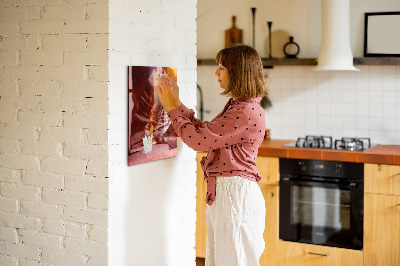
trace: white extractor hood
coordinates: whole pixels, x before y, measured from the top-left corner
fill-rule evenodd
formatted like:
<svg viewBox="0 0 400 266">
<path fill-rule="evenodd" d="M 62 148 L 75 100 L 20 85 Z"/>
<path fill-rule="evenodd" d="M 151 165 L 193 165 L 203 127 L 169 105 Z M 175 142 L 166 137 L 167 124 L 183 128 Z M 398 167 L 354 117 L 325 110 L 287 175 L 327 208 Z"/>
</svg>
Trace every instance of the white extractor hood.
<svg viewBox="0 0 400 266">
<path fill-rule="evenodd" d="M 322 0 L 322 35 L 321 33 L 322 40 L 321 47 L 318 58 L 318 66 L 313 69 L 316 70 L 321 71 L 340 70 L 347 70 L 358 71 L 358 69 L 353 66 L 353 57 L 350 45 L 350 5 L 349 0 Z"/>
</svg>

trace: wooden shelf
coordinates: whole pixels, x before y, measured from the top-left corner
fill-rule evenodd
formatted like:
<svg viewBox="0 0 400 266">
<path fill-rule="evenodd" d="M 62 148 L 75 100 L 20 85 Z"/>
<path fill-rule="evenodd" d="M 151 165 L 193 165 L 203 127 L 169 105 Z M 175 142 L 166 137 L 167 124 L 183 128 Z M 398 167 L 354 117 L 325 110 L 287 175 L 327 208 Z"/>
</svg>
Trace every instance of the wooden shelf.
<svg viewBox="0 0 400 266">
<path fill-rule="evenodd" d="M 298 59 L 290 58 L 275 58 L 271 59 L 267 58 L 262 58 L 264 68 L 272 68 L 273 66 L 292 65 L 292 66 L 299 65 L 317 65 L 317 58 L 296 58 Z M 363 57 L 361 58 L 353 58 L 354 65 L 400 65 L 400 57 Z M 206 65 L 217 65 L 214 59 L 197 59 L 197 66 Z"/>
</svg>

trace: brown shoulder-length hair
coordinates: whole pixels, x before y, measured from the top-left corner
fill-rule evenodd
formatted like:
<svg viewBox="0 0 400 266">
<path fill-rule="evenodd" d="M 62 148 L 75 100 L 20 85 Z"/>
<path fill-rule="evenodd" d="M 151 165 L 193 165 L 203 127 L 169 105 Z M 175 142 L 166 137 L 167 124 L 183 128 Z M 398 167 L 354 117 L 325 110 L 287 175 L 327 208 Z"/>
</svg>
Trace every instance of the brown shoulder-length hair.
<svg viewBox="0 0 400 266">
<path fill-rule="evenodd" d="M 236 98 L 245 98 L 262 97 L 268 94 L 267 93 L 263 71 L 263 65 L 260 57 L 255 49 L 246 45 L 236 45 L 219 51 L 216 56 L 216 62 L 227 69 L 229 76 L 229 81 L 228 88 L 224 90 L 221 94 Z"/>
</svg>

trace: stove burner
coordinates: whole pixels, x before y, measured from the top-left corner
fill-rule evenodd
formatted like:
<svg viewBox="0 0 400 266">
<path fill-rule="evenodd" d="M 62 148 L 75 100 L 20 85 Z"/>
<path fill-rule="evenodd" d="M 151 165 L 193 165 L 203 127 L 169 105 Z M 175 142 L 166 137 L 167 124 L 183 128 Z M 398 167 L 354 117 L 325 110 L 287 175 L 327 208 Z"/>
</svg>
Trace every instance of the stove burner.
<svg viewBox="0 0 400 266">
<path fill-rule="evenodd" d="M 333 141 L 332 142 L 332 137 L 328 136 L 316 136 L 308 135 L 304 138 L 298 138 L 295 145 L 296 147 L 315 148 L 319 148 L 332 149 Z"/>
<path fill-rule="evenodd" d="M 287 144 L 289 145 L 285 145 L 289 147 L 309 148 L 332 149 L 340 150 L 359 151 L 364 151 L 371 148 L 370 138 L 349 138 L 345 137 L 341 139 L 336 139 L 334 143 L 331 136 L 318 136 L 308 135 L 305 137 L 299 137 L 295 143 Z"/>
<path fill-rule="evenodd" d="M 360 151 L 371 148 L 370 138 L 343 138 L 341 139 L 335 140 L 335 149 L 341 150 Z"/>
</svg>

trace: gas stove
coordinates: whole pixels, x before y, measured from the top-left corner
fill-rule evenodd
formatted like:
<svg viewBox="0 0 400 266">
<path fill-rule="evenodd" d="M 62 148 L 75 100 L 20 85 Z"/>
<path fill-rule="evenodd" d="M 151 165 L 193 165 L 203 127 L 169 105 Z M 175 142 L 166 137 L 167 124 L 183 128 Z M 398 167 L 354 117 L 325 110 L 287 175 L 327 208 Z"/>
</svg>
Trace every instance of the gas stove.
<svg viewBox="0 0 400 266">
<path fill-rule="evenodd" d="M 340 139 L 335 139 L 334 142 L 332 136 L 320 136 L 308 135 L 304 137 L 299 137 L 296 142 L 283 145 L 286 147 L 308 148 L 329 149 L 339 150 L 358 151 L 364 151 L 369 149 L 372 147 L 371 143 L 370 138 L 344 137 Z"/>
</svg>

